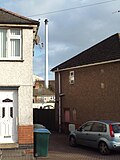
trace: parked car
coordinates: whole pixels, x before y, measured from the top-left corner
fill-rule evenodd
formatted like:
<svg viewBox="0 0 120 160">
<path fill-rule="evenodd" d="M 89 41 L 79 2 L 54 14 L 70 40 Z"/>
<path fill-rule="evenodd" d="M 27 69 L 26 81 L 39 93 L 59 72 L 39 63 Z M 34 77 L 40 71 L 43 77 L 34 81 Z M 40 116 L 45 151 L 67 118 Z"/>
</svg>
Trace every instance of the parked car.
<svg viewBox="0 0 120 160">
<path fill-rule="evenodd" d="M 70 146 L 76 146 L 78 144 L 90 147 L 98 148 L 99 152 L 104 155 L 109 154 L 111 150 L 116 150 L 120 149 L 120 122 L 107 121 L 103 120 L 105 121 L 89 121 L 85 123 L 77 129 L 76 130 L 71 132 L 69 136 L 69 142 Z"/>
<path fill-rule="evenodd" d="M 47 105 L 42 108 L 44 109 L 54 109 L 54 106 L 50 105 Z"/>
</svg>

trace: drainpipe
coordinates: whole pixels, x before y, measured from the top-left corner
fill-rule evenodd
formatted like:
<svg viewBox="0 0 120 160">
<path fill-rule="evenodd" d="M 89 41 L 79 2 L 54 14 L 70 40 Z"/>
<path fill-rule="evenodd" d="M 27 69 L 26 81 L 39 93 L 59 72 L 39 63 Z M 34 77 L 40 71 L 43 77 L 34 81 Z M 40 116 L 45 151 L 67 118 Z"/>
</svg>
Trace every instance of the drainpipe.
<svg viewBox="0 0 120 160">
<path fill-rule="evenodd" d="M 60 76 L 60 72 L 58 72 L 58 83 L 59 91 L 58 89 L 59 95 L 58 94 L 59 98 L 59 133 L 61 133 L 61 95 L 60 97 L 61 91 L 61 85 Z"/>
</svg>

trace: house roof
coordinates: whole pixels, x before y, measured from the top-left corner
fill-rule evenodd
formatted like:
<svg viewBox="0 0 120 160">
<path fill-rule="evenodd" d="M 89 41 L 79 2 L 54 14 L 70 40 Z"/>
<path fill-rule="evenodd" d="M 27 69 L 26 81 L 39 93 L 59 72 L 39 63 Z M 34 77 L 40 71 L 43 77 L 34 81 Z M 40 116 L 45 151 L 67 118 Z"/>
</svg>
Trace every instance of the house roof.
<svg viewBox="0 0 120 160">
<path fill-rule="evenodd" d="M 34 87 L 33 92 L 33 96 L 52 96 L 56 94 L 52 91 L 43 87 L 42 88 L 36 89 Z"/>
<path fill-rule="evenodd" d="M 34 89 L 37 81 L 37 86 L 39 84 L 40 87 L 44 87 L 45 89 L 45 80 L 41 80 L 37 79 L 34 81 Z M 55 80 L 49 80 L 49 90 L 53 92 L 55 92 Z"/>
<path fill-rule="evenodd" d="M 12 12 L 4 9 L 2 8 L 0 8 L 0 24 L 30 24 L 39 25 L 39 21 L 33 20 L 29 18 L 27 18 L 18 14 Z"/>
<path fill-rule="evenodd" d="M 35 81 L 39 81 L 43 80 L 43 78 L 34 74 L 33 77 L 33 81 L 35 84 Z"/>
<path fill-rule="evenodd" d="M 92 64 L 103 62 L 115 60 L 120 59 L 120 34 L 117 33 L 108 38 L 102 41 L 88 49 L 82 52 L 68 60 L 60 64 L 52 69 L 51 71 L 55 71 L 69 68 L 74 67 L 87 65 Z"/>
</svg>

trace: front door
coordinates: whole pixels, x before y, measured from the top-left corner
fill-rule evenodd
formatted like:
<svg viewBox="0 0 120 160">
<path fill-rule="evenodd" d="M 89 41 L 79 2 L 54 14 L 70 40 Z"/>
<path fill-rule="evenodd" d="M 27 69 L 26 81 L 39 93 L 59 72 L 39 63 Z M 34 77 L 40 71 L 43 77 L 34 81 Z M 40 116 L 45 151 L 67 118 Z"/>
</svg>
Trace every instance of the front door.
<svg viewBox="0 0 120 160">
<path fill-rule="evenodd" d="M 17 142 L 17 90 L 2 90 L 4 91 L 0 91 L 0 143 L 13 143 Z"/>
</svg>

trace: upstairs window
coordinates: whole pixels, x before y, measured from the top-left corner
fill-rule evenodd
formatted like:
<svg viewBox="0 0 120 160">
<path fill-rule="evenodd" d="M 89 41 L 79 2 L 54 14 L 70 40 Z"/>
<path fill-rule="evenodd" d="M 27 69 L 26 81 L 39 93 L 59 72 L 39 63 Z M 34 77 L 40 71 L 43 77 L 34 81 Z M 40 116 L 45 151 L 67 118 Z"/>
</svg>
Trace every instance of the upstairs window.
<svg viewBox="0 0 120 160">
<path fill-rule="evenodd" d="M 69 74 L 69 82 L 70 84 L 74 84 L 74 71 L 70 71 Z"/>
<path fill-rule="evenodd" d="M 21 37 L 21 29 L 8 29 L 0 28 L 0 60 L 20 60 L 21 58 L 21 43 L 22 45 L 21 40 L 22 42 Z"/>
</svg>

